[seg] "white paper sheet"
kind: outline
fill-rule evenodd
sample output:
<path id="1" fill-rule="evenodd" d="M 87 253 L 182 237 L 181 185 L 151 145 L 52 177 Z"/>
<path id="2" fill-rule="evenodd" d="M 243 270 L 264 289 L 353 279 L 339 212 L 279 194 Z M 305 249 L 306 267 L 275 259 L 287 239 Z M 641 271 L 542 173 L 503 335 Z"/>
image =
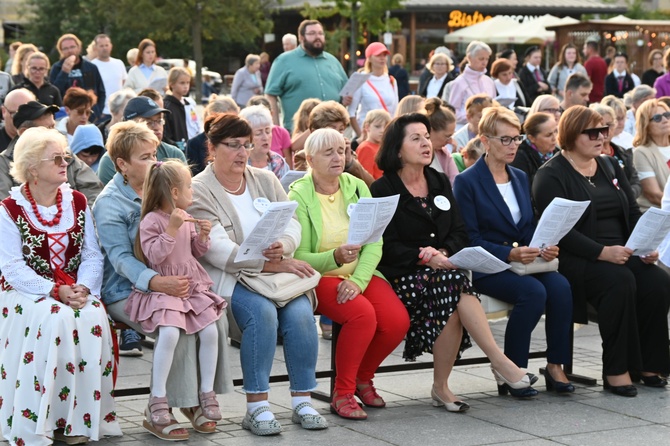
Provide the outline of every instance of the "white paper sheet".
<path id="1" fill-rule="evenodd" d="M 370 73 L 366 73 L 354 72 L 351 76 L 345 85 L 339 93 L 341 97 L 347 96 L 351 96 L 370 78 Z"/>
<path id="2" fill-rule="evenodd" d="M 376 198 L 363 197 L 356 204 L 352 206 L 347 243 L 362 245 L 379 241 L 382 236 L 384 231 L 394 215 L 399 199 L 399 195 Z"/>
<path id="3" fill-rule="evenodd" d="M 280 182 L 286 192 L 288 193 L 290 184 L 295 181 L 303 177 L 307 172 L 303 171 L 289 170 L 280 180 Z"/>
<path id="4" fill-rule="evenodd" d="M 460 269 L 465 269 L 480 273 L 493 274 L 509 269 L 511 266 L 497 258 L 480 246 L 465 248 L 453 255 L 449 257 L 449 261 Z"/>
<path id="5" fill-rule="evenodd" d="M 634 250 L 633 255 L 644 256 L 656 250 L 670 230 L 670 211 L 653 208 L 649 208 L 638 221 L 634 229 L 625 246 Z"/>
<path id="6" fill-rule="evenodd" d="M 149 88 L 155 89 L 157 91 L 162 94 L 163 94 L 166 89 L 168 80 L 167 78 L 157 78 L 159 79 L 155 79 L 149 84 Z"/>
<path id="7" fill-rule="evenodd" d="M 246 260 L 260 259 L 269 260 L 262 253 L 268 246 L 275 242 L 286 229 L 298 205 L 297 202 L 288 201 L 286 202 L 275 202 L 271 203 L 247 238 L 242 243 L 235 258 L 234 262 L 240 262 Z"/>
<path id="8" fill-rule="evenodd" d="M 590 203 L 590 201 L 585 201 L 579 202 L 557 197 L 556 196 L 543 212 L 532 239 L 529 247 L 539 248 L 542 249 L 549 246 L 556 246 L 560 241 L 574 226 Z"/>

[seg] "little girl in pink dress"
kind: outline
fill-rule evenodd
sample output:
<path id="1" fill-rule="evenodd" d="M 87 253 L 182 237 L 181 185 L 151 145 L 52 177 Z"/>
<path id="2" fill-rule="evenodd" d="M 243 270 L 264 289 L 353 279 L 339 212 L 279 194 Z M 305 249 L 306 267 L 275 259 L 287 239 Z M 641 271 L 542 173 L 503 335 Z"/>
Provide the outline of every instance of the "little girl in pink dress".
<path id="1" fill-rule="evenodd" d="M 197 333 L 199 337 L 200 407 L 194 412 L 184 412 L 201 433 L 215 432 L 216 421 L 222 419 L 213 386 L 217 361 L 218 331 L 215 324 L 226 305 L 226 300 L 208 290 L 213 282 L 196 259 L 209 249 L 211 222 L 204 220 L 195 220 L 183 210 L 192 204 L 191 173 L 187 166 L 179 161 L 171 161 L 158 162 L 151 167 L 144 184 L 141 221 L 135 246 L 135 255 L 162 276 L 176 276 L 188 278 L 188 289 L 180 290 L 176 286 L 174 295 L 157 292 L 142 293 L 136 290 L 131 293 L 124 309 L 131 319 L 139 323 L 145 332 L 150 333 L 158 330 L 159 335 L 154 348 L 151 394 L 143 425 L 148 431 L 160 438 L 168 440 L 185 440 L 189 435 L 170 414 L 166 396 L 166 383 L 181 329 L 188 334 Z"/>

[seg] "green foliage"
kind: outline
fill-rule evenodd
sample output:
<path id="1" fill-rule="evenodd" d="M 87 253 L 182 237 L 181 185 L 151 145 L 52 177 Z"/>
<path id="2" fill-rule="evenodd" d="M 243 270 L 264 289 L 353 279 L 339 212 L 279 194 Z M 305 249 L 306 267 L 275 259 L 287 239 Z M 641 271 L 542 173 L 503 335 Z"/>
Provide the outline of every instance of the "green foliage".
<path id="1" fill-rule="evenodd" d="M 355 11 L 357 23 L 359 24 L 359 35 L 362 35 L 364 30 L 367 30 L 370 34 L 375 35 L 389 31 L 393 32 L 401 29 L 401 23 L 399 19 L 392 17 L 387 21 L 385 17 L 386 11 L 402 9 L 401 0 L 334 0 L 331 6 L 318 7 L 313 7 L 306 3 L 300 13 L 304 17 L 312 19 L 318 19 L 332 17 L 336 15 L 347 18 L 351 17 L 354 10 L 353 7 L 354 1 L 359 4 Z M 342 37 L 349 37 L 349 31 L 341 30 Z"/>
<path id="2" fill-rule="evenodd" d="M 49 53 L 53 61 L 58 58 L 55 46 L 58 36 L 71 31 L 82 40 L 84 49 L 97 33 L 105 32 L 110 35 L 114 44 L 113 56 L 125 60 L 125 53 L 129 48 L 136 47 L 143 38 L 149 37 L 156 41 L 160 55 L 168 57 L 193 57 L 193 25 L 198 12 L 196 8 L 200 3 L 203 45 L 206 65 L 214 69 L 222 54 L 210 52 L 210 48 L 225 49 L 227 53 L 237 55 L 241 47 L 258 49 L 258 40 L 264 33 L 271 32 L 273 24 L 269 18 L 270 0 L 68 0 L 27 0 L 32 13 L 28 26 L 28 34 L 24 41 L 31 41 Z"/>

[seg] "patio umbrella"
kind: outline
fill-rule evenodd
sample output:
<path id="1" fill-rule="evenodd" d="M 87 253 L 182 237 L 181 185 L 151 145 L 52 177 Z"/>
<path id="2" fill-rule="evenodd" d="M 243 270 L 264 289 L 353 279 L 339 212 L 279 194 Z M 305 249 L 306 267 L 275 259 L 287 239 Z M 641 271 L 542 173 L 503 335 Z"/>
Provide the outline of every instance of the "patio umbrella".
<path id="1" fill-rule="evenodd" d="M 500 16 L 496 16 L 492 18 L 471 26 L 457 30 L 444 36 L 444 43 L 468 43 L 474 40 L 478 40 L 486 42 L 491 42 L 490 37 L 499 30 L 518 26 L 518 22 L 508 17 Z"/>
<path id="2" fill-rule="evenodd" d="M 578 23 L 579 21 L 570 17 L 560 18 L 547 14 L 541 17 L 519 24 L 513 27 L 505 28 L 499 28 L 497 32 L 492 35 L 489 42 L 494 43 L 529 44 L 542 44 L 546 42 L 555 40 L 555 32 L 547 30 L 546 27 L 569 24 Z"/>

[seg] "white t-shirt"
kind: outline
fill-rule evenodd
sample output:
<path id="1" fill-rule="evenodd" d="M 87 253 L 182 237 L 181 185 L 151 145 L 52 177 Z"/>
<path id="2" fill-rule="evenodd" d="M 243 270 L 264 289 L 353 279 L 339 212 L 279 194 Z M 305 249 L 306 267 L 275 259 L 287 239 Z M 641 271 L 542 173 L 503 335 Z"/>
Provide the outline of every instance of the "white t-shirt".
<path id="1" fill-rule="evenodd" d="M 126 68 L 121 60 L 114 58 L 110 58 L 109 61 L 104 62 L 98 59 L 95 59 L 91 62 L 98 67 L 105 89 L 106 101 L 103 112 L 105 114 L 110 114 L 108 103 L 109 97 L 114 93 L 122 88 L 127 76 Z"/>
<path id="2" fill-rule="evenodd" d="M 248 187 L 245 187 L 245 191 L 241 195 L 229 194 L 228 195 L 237 213 L 240 220 L 244 237 L 246 239 L 261 218 L 261 214 L 255 209 L 251 195 Z"/>
<path id="3" fill-rule="evenodd" d="M 203 131 L 201 130 L 202 124 L 198 116 L 196 109 L 196 105 L 194 101 L 190 100 L 184 98 L 183 101 L 185 109 L 186 126 L 188 134 L 188 139 L 193 138 Z"/>

